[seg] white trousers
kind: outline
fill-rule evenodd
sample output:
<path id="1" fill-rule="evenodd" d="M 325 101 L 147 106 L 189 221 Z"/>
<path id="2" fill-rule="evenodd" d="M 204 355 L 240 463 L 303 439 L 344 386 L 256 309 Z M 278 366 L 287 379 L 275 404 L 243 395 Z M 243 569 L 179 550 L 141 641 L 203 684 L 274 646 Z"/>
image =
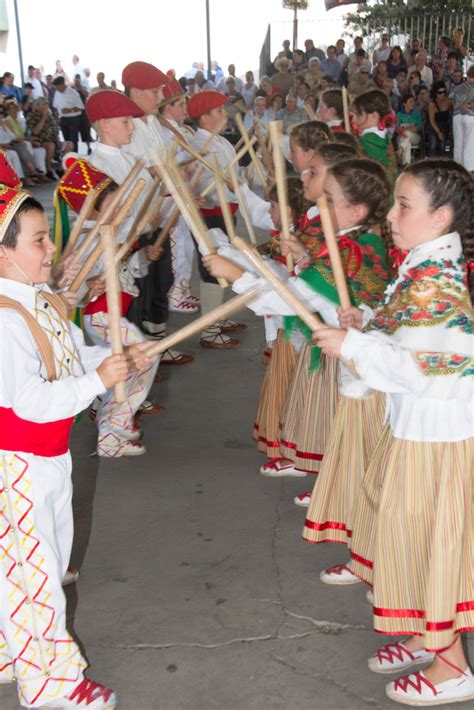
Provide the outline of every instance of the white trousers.
<path id="1" fill-rule="evenodd" d="M 73 537 L 71 458 L 69 453 L 56 457 L 41 457 L 28 454 L 0 451 L 0 553 L 1 563 L 0 586 L 0 678 L 16 677 L 20 703 L 24 707 L 40 707 L 50 700 L 68 695 L 82 678 L 86 663 L 78 647 L 66 630 L 66 601 L 61 582 L 69 562 Z"/>
<path id="2" fill-rule="evenodd" d="M 184 219 L 181 216 L 171 237 L 172 245 L 172 263 L 174 275 L 174 282 L 169 294 L 169 296 L 178 302 L 182 300 L 184 295 L 183 291 L 187 291 L 189 287 L 189 281 L 191 277 L 193 260 L 195 249 L 194 243 L 189 229 Z"/>
<path id="3" fill-rule="evenodd" d="M 402 154 L 402 161 L 403 165 L 407 165 L 411 163 L 411 152 L 412 146 L 419 146 L 421 142 L 421 136 L 417 133 L 407 131 L 405 135 L 399 136 L 398 141 L 398 147 Z"/>
<path id="4" fill-rule="evenodd" d="M 31 156 L 36 169 L 43 173 L 46 173 L 46 149 L 42 147 L 34 147 L 27 141 L 24 142 Z"/>
<path id="5" fill-rule="evenodd" d="M 469 171 L 474 171 L 474 116 L 457 114 L 453 117 L 454 159 L 461 164 Z"/>
<path id="6" fill-rule="evenodd" d="M 134 416 L 145 399 L 153 383 L 159 361 L 157 360 L 148 369 L 131 371 L 125 383 L 127 396 L 124 402 L 119 404 L 115 402 L 113 390 L 108 390 L 101 398 L 101 404 L 97 414 L 98 438 L 97 450 L 99 454 L 112 457 L 120 456 L 121 448 L 131 440 L 128 435 L 134 432 Z M 95 345 L 110 347 L 109 317 L 107 313 L 101 312 L 84 316 L 84 328 L 90 338 Z M 121 321 L 122 344 L 127 345 L 144 342 L 145 338 L 135 325 L 122 316 Z"/>

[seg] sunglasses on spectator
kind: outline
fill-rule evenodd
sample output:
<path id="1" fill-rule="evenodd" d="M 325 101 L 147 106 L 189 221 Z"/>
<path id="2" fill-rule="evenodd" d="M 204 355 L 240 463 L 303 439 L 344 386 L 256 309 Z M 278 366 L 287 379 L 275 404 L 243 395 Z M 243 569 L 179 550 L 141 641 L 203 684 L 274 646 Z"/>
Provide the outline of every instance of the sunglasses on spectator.
<path id="1" fill-rule="evenodd" d="M 437 95 L 441 95 L 446 94 L 446 90 L 438 90 L 437 93 Z"/>
<path id="2" fill-rule="evenodd" d="M 367 76 L 369 72 L 367 71 L 360 71 L 360 74 L 367 74 Z"/>

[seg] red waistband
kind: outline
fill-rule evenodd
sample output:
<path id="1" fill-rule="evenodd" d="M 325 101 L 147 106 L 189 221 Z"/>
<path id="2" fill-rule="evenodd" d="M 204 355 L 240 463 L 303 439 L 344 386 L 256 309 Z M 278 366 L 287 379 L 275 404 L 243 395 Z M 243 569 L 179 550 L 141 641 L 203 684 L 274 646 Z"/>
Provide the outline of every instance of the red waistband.
<path id="1" fill-rule="evenodd" d="M 87 304 L 84 309 L 84 315 L 89 315 L 100 312 L 108 312 L 106 293 L 105 293 L 100 296 L 94 301 Z M 126 314 L 131 303 L 133 299 L 133 296 L 127 293 L 121 292 L 121 315 L 123 318 Z"/>
<path id="2" fill-rule="evenodd" d="M 201 209 L 201 213 L 203 217 L 222 216 L 222 211 L 220 206 L 215 206 L 211 209 Z M 239 207 L 238 203 L 228 203 L 231 211 L 232 215 L 235 215 Z"/>
<path id="3" fill-rule="evenodd" d="M 69 446 L 69 440 L 70 432 L 74 417 L 66 419 L 44 423 L 33 422 L 19 418 L 11 408 L 0 407 L 0 449 L 8 451 L 16 451 L 46 457 L 55 457 L 67 453 Z"/>

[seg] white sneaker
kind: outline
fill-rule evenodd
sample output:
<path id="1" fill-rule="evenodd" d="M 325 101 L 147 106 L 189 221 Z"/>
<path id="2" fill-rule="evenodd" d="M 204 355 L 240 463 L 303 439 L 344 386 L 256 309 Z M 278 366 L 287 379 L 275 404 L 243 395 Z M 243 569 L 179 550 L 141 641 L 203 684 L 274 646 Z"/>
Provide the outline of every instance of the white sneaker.
<path id="1" fill-rule="evenodd" d="M 370 588 L 366 593 L 366 598 L 370 605 L 371 603 L 372 607 L 374 603 L 374 597 L 373 592 Z"/>
<path id="2" fill-rule="evenodd" d="M 65 587 L 75 583 L 79 580 L 80 576 L 80 572 L 75 567 L 69 566 L 63 578 L 62 582 L 62 586 Z"/>
<path id="3" fill-rule="evenodd" d="M 110 453 L 106 451 L 97 451 L 99 457 L 104 458 L 117 458 L 125 456 L 138 456 L 142 455 L 146 453 L 146 449 L 144 445 L 139 442 L 125 442 L 118 447 L 119 448 L 113 450 L 115 453 Z"/>
<path id="4" fill-rule="evenodd" d="M 351 570 L 347 564 L 341 564 L 329 567 L 323 570 L 320 574 L 320 580 L 326 584 L 339 585 L 350 585 L 362 582 Z"/>
<path id="5" fill-rule="evenodd" d="M 386 693 L 389 698 L 400 703 L 416 706 L 431 706 L 474 700 L 474 678 L 469 668 L 464 671 L 459 677 L 434 685 L 428 680 L 422 670 L 400 678 L 386 685 Z"/>
<path id="6" fill-rule="evenodd" d="M 272 459 L 260 467 L 260 474 L 270 477 L 304 477 L 308 474 L 305 472 L 297 470 L 292 462 L 285 459 L 277 458 L 279 459 Z"/>
<path id="7" fill-rule="evenodd" d="M 174 302 L 169 301 L 169 306 L 168 304 L 169 311 L 181 313 L 196 313 L 199 309 L 198 305 L 186 300 Z"/>
<path id="8" fill-rule="evenodd" d="M 0 673 L 0 684 L 8 684 L 14 682 L 15 679 L 12 673 L 8 673 L 4 672 L 5 673 Z"/>
<path id="9" fill-rule="evenodd" d="M 400 643 L 387 644 L 376 651 L 368 660 L 369 669 L 377 673 L 392 673 L 407 669 L 411 666 L 431 662 L 434 658 L 436 654 L 427 652 L 423 649 L 416 651 L 409 651 L 401 641 Z"/>
<path id="10" fill-rule="evenodd" d="M 309 507 L 311 500 L 311 498 L 312 492 L 310 491 L 298 495 L 294 497 L 294 504 L 300 507 Z"/>
<path id="11" fill-rule="evenodd" d="M 116 705 L 117 699 L 115 693 L 101 685 L 86 678 L 84 678 L 75 689 L 71 692 L 69 696 L 48 701 L 46 705 L 38 706 L 44 710 L 70 710 L 74 709 L 79 710 L 112 710 Z"/>

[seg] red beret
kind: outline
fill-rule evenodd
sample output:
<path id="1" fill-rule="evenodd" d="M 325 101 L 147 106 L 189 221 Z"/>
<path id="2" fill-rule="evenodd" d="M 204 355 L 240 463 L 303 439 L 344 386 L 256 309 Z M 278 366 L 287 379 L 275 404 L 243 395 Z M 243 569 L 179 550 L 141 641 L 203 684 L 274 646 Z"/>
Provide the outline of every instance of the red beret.
<path id="1" fill-rule="evenodd" d="M 143 116 L 145 112 L 136 105 L 131 99 L 121 92 L 107 89 L 94 92 L 90 95 L 86 102 L 86 112 L 90 122 L 93 123 L 99 119 L 121 117 L 126 117 L 130 116 L 134 118 Z"/>
<path id="2" fill-rule="evenodd" d="M 176 79 L 172 79 L 169 84 L 166 84 L 163 88 L 163 100 L 161 105 L 168 103 L 184 95 L 183 89 L 179 83 Z"/>
<path id="3" fill-rule="evenodd" d="M 192 118 L 197 118 L 211 111 L 212 109 L 217 108 L 226 104 L 228 99 L 224 94 L 216 91 L 204 91 L 193 95 L 190 99 L 187 106 L 188 115 Z"/>
<path id="4" fill-rule="evenodd" d="M 142 61 L 138 61 L 129 64 L 125 67 L 122 73 L 122 83 L 125 87 L 141 89 L 142 90 L 158 88 L 169 83 L 170 78 L 153 65 Z"/>

